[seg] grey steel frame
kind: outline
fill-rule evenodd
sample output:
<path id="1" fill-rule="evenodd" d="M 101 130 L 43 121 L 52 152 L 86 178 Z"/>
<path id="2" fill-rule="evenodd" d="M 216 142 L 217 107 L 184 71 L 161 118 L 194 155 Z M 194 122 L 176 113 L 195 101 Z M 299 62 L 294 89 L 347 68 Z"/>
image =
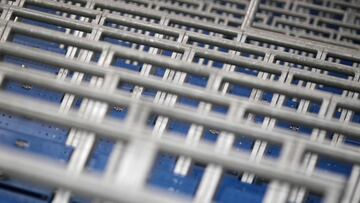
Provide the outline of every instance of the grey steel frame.
<path id="1" fill-rule="evenodd" d="M 4 148 L 0 148 L 0 169 L 8 174 L 43 185 L 59 188 L 53 202 L 68 202 L 71 192 L 96 199 L 120 202 L 211 202 L 224 170 L 229 169 L 249 172 L 243 181 L 252 182 L 254 174 L 272 181 L 263 202 L 286 202 L 289 198 L 296 202 L 302 202 L 302 193 L 307 190 L 323 194 L 326 202 L 360 202 L 360 155 L 359 149 L 334 140 L 323 139 L 325 131 L 351 137 L 360 138 L 360 126 L 344 120 L 333 120 L 333 114 L 339 106 L 346 110 L 345 114 L 351 115 L 353 111 L 360 111 L 359 91 L 360 61 L 359 47 L 347 48 L 284 35 L 251 27 L 259 4 L 259 0 L 244 1 L 247 7 L 240 30 L 216 23 L 226 18 L 204 11 L 201 15 L 205 18 L 214 19 L 214 22 L 206 22 L 160 11 L 148 13 L 149 9 L 163 7 L 175 8 L 167 3 L 148 0 L 128 1 L 142 3 L 146 8 L 123 2 L 111 2 L 98 0 L 80 1 L 85 5 L 81 7 L 59 2 L 40 0 L 21 0 L 2 5 L 0 54 L 9 54 L 46 62 L 63 69 L 80 73 L 69 80 L 60 75 L 56 78 L 52 75 L 37 71 L 18 68 L 10 64 L 0 63 L 1 82 L 11 79 L 66 93 L 66 100 L 59 106 L 54 105 L 0 91 L 0 109 L 71 128 L 71 138 L 82 142 L 69 140 L 67 144 L 75 146 L 76 150 L 68 166 L 64 166 L 54 162 Z M 147 184 L 147 177 L 158 152 L 166 152 L 180 156 L 176 172 L 185 175 L 192 160 L 207 164 L 206 169 L 194 199 L 170 194 L 150 188 Z M 205 128 L 220 130 L 220 137 L 216 144 L 210 144 L 197 138 L 198 134 L 189 134 L 185 140 L 161 129 L 167 119 L 157 121 L 158 129 L 150 129 L 145 123 L 150 114 L 157 114 L 163 117 L 190 122 L 194 129 L 201 132 Z M 101 176 L 85 173 L 83 169 L 97 135 L 119 140 L 105 175 Z M 67 53 L 66 57 L 13 43 L 8 40 L 13 32 L 20 33 L 54 41 L 68 45 L 75 51 Z M 313 170 L 310 164 L 319 154 L 354 163 L 353 171 L 348 181 L 343 177 Z M 249 136 L 258 140 L 259 151 L 269 143 L 282 145 L 281 157 L 277 160 L 266 157 L 260 152 L 244 153 L 231 148 L 235 136 Z M 28 16 L 63 25 L 70 29 L 80 30 L 74 34 L 66 34 L 10 20 L 13 16 Z M 85 16 L 79 20 L 32 11 L 23 7 L 25 2 L 34 2 L 41 5 L 47 5 Z M 281 65 L 275 62 L 280 58 L 303 63 L 323 71 L 336 71 L 353 75 L 349 80 L 335 78 L 320 72 L 311 72 Z M 286 96 L 300 98 L 304 106 L 310 101 L 321 102 L 320 112 L 315 115 L 300 109 L 296 111 L 281 107 Z M 296 132 L 274 129 L 276 119 L 286 120 L 314 127 L 311 137 L 299 136 Z M 120 47 L 99 40 L 103 34 L 154 47 L 148 52 Z M 254 98 L 249 100 L 230 95 L 220 89 L 222 83 L 246 85 L 253 88 Z M 342 95 L 335 95 L 314 89 L 311 85 L 300 87 L 290 84 L 293 78 L 334 86 L 348 90 Z M 122 57 L 139 61 L 145 64 L 140 74 L 111 66 L 114 57 Z M 247 43 L 246 38 L 260 39 L 270 43 L 276 43 L 291 49 L 314 53 L 311 57 L 258 46 Z M 103 6 L 109 9 L 120 9 L 158 19 L 157 23 L 97 10 L 97 6 Z M 124 122 L 113 120 L 104 114 L 112 105 L 127 106 L 129 114 Z M 103 26 L 105 19 L 157 33 L 153 36 Z M 201 75 L 208 78 L 207 88 L 197 88 L 184 83 L 185 73 Z M 176 95 L 199 99 L 202 105 L 197 111 L 176 105 Z M 193 62 L 195 56 L 205 57 L 211 60 L 222 60 L 229 64 L 222 69 L 215 69 L 207 65 L 201 65 Z M 189 38 L 229 48 L 229 54 L 188 44 Z M 160 79 L 149 76 L 148 70 L 156 66 L 166 67 L 168 72 L 172 72 L 178 77 Z M 170 27 L 170 22 L 176 22 L 196 28 L 207 29 L 216 34 L 210 36 L 179 28 Z M 253 77 L 234 72 L 234 65 L 243 65 L 262 72 L 259 77 Z M 267 120 L 261 127 L 251 124 L 245 116 L 247 112 L 265 115 Z M 199 6 L 195 9 L 185 9 L 187 13 L 198 14 L 203 5 L 222 7 L 210 1 L 200 1 L 178 0 Z M 345 57 L 357 62 L 351 67 L 327 61 L 326 55 Z M 267 90 L 275 94 L 271 104 L 260 103 L 255 95 Z M 136 83 L 136 89 L 131 95 L 116 89 L 119 82 Z M 140 96 L 144 88 L 156 89 L 158 93 L 155 103 Z M 225 117 L 208 111 L 212 104 L 228 106 L 229 110 Z M 167 49 L 181 53 L 170 58 L 156 54 L 158 49 Z M 70 108 L 75 96 L 87 99 L 77 111 Z M 263 59 L 255 59 L 239 56 L 242 51 L 263 55 Z M 93 52 L 101 53 L 98 63 L 90 62 Z M 90 82 L 82 82 L 83 73 L 92 75 Z M 280 76 L 278 80 L 268 79 L 273 73 Z M 77 49 L 83 50 L 78 57 L 73 54 Z M 162 38 L 167 35 L 172 36 L 174 40 Z M 224 35 L 230 35 L 234 39 L 224 39 Z M 89 22 L 90 17 L 95 20 Z"/>

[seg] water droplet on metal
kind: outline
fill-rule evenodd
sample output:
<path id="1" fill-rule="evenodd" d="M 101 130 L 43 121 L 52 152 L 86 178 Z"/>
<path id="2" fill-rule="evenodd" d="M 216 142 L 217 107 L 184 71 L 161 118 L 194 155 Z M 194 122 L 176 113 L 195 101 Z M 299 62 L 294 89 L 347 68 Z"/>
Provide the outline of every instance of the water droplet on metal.
<path id="1" fill-rule="evenodd" d="M 210 129 L 209 132 L 213 134 L 218 135 L 220 134 L 220 131 L 212 129 Z"/>
<path id="2" fill-rule="evenodd" d="M 120 111 L 120 112 L 124 110 L 124 108 L 120 106 L 115 106 L 112 108 L 116 111 Z"/>
<path id="3" fill-rule="evenodd" d="M 20 148 L 25 149 L 29 147 L 30 145 L 30 143 L 28 141 L 24 140 L 16 140 L 16 141 L 15 145 Z"/>
<path id="4" fill-rule="evenodd" d="M 291 124 L 290 129 L 295 131 L 299 131 L 299 126 L 296 126 L 292 125 Z"/>
<path id="5" fill-rule="evenodd" d="M 32 85 L 28 84 L 24 84 L 23 83 L 22 88 L 28 90 L 32 89 Z"/>

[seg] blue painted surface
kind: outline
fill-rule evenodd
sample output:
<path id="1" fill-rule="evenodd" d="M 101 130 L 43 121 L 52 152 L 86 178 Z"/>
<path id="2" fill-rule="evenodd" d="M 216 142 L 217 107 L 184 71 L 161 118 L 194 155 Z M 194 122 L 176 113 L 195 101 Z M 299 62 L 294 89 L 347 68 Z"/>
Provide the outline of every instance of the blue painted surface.
<path id="1" fill-rule="evenodd" d="M 109 116 L 112 118 L 116 119 L 123 120 L 126 118 L 128 112 L 128 108 L 126 107 L 121 107 L 121 109 L 117 109 L 113 107 L 113 108 L 109 110 L 108 115 Z"/>
<path id="2" fill-rule="evenodd" d="M 310 127 L 305 126 L 300 124 L 288 122 L 288 121 L 281 120 L 277 120 L 276 125 L 277 127 L 298 132 L 305 135 L 311 135 L 313 129 Z"/>
<path id="3" fill-rule="evenodd" d="M 255 140 L 251 138 L 243 136 L 240 136 L 236 138 L 234 142 L 234 146 L 236 149 L 240 149 L 248 151 L 251 151 L 253 147 Z"/>
<path id="4" fill-rule="evenodd" d="M 169 155 L 161 154 L 155 162 L 154 168 L 153 168 L 149 178 L 148 183 L 152 186 L 167 190 L 167 191 L 177 193 L 189 195 L 194 196 L 197 188 L 200 182 L 202 176 L 204 172 L 204 167 L 199 165 L 193 165 L 190 170 L 188 174 L 184 176 L 177 175 L 173 173 L 176 161 L 176 157 Z"/>
<path id="5" fill-rule="evenodd" d="M 112 140 L 104 138 L 100 138 L 96 143 L 93 151 L 90 156 L 90 158 L 87 163 L 87 169 L 91 171 L 102 173 L 105 171 L 108 162 L 110 157 L 110 155 L 116 143 Z"/>
<path id="6" fill-rule="evenodd" d="M 118 45 L 124 47 L 131 48 L 131 46 L 136 45 L 137 45 L 137 44 L 129 42 L 130 41 L 126 41 L 119 39 L 111 37 L 106 36 L 102 38 L 102 42 L 103 41 L 113 44 Z M 150 49 L 148 48 L 148 47 L 144 49 L 146 50 Z"/>
<path id="7" fill-rule="evenodd" d="M 262 124 L 265 118 L 263 115 L 255 115 L 254 119 L 253 120 L 254 122 L 258 124 Z"/>
<path id="8" fill-rule="evenodd" d="M 25 4 L 25 6 L 24 7 L 29 9 L 38 11 L 43 12 L 49 14 L 57 15 L 61 15 L 61 12 L 58 12 L 54 9 L 53 9 L 46 7 L 41 6 L 32 4 Z"/>
<path id="9" fill-rule="evenodd" d="M 349 163 L 337 160 L 332 159 L 327 157 L 322 157 L 320 156 L 317 162 L 317 168 L 323 170 L 340 174 L 345 176 L 348 177 L 351 175 L 352 167 L 353 165 Z"/>
<path id="10" fill-rule="evenodd" d="M 19 150 L 47 157 L 58 161 L 62 163 L 68 162 L 73 151 L 73 149 L 64 145 L 68 130 L 51 125 L 4 113 L 2 113 L 0 119 L 0 144 Z M 14 192 L 28 196 L 32 196 L 38 199 L 50 199 L 53 193 L 53 190 L 36 186 L 10 178 L 9 179 L 0 179 L 0 189 Z M 5 195 L 4 198 L 0 194 L 0 202 L 7 201 Z"/>
<path id="11" fill-rule="evenodd" d="M 274 94 L 270 92 L 263 92 L 261 98 L 262 101 L 269 103 L 271 103 L 272 99 Z"/>
<path id="12" fill-rule="evenodd" d="M 213 130 L 205 129 L 203 133 L 203 139 L 210 142 L 214 142 L 212 143 L 216 142 L 217 139 L 220 132 L 220 131 L 215 130 L 215 131 Z"/>
<path id="13" fill-rule="evenodd" d="M 328 71 L 328 75 L 339 78 L 344 79 L 348 79 L 350 77 L 349 74 L 345 73 L 330 71 Z"/>
<path id="14" fill-rule="evenodd" d="M 346 137 L 345 139 L 345 143 L 351 145 L 358 147 L 360 146 L 360 138 Z"/>
<path id="15" fill-rule="evenodd" d="M 213 104 L 211 108 L 212 111 L 217 113 L 226 115 L 229 109 L 230 108 L 226 106 Z"/>
<path id="16" fill-rule="evenodd" d="M 133 92 L 133 91 L 135 87 L 133 84 L 127 83 L 121 83 L 118 85 L 118 89 L 128 92 L 131 92 L 129 93 Z"/>
<path id="17" fill-rule="evenodd" d="M 33 25 L 37 26 L 42 27 L 56 31 L 63 32 L 67 31 L 66 30 L 65 28 L 54 24 L 46 23 L 47 22 L 31 19 L 20 17 L 18 17 L 18 21 L 24 23 Z"/>
<path id="18" fill-rule="evenodd" d="M 321 203 L 322 201 L 322 196 L 317 194 L 312 193 L 308 193 L 306 197 L 304 203 Z"/>
<path id="19" fill-rule="evenodd" d="M 215 201 L 221 203 L 231 203 L 235 202 L 250 203 L 261 203 L 266 191 L 267 184 L 250 184 L 241 182 L 241 174 L 234 172 L 228 172 L 223 175 L 221 183 L 215 196 Z"/>
<path id="20" fill-rule="evenodd" d="M 7 130 L 3 129 L 0 129 L 0 144 L 1 144 L 25 151 L 33 153 L 38 154 L 64 162 L 68 161 L 73 150 L 71 147 L 66 146 L 61 143 L 56 142 L 47 139 L 36 137 L 30 134 L 25 134 L 14 131 Z M 25 144 L 27 146 L 22 147 L 21 143 Z"/>
<path id="21" fill-rule="evenodd" d="M 45 203 L 49 202 L 47 200 L 43 200 L 29 196 L 21 194 L 21 193 L 5 190 L 0 188 L 0 201 L 3 203 Z"/>
<path id="22" fill-rule="evenodd" d="M 309 104 L 308 111 L 308 112 L 318 114 L 320 111 L 321 105 L 320 103 L 312 102 Z"/>
<path id="23" fill-rule="evenodd" d="M 342 113 L 342 109 L 341 108 L 337 108 L 334 113 L 333 116 L 334 118 L 339 119 L 340 119 Z"/>
<path id="24" fill-rule="evenodd" d="M 175 120 L 169 120 L 168 123 L 167 127 L 168 131 L 179 134 L 179 135 L 186 136 L 190 128 L 191 124 L 191 123 Z"/>
<path id="25" fill-rule="evenodd" d="M 352 116 L 350 120 L 352 123 L 356 124 L 360 124 L 360 112 L 354 111 L 352 111 Z M 340 119 L 342 112 L 343 109 L 338 107 L 335 112 L 334 111 L 333 117 L 337 119 Z"/>
<path id="26" fill-rule="evenodd" d="M 56 92 L 39 87 L 24 83 L 22 83 L 15 81 L 7 81 L 4 86 L 5 91 L 11 92 L 16 94 L 25 95 L 34 98 L 43 100 L 47 102 L 51 102 L 53 103 L 60 104 L 61 101 L 64 95 L 63 93 L 57 92 Z"/>
<path id="27" fill-rule="evenodd" d="M 8 179 L 10 180 L 1 180 L 0 183 L 0 190 L 6 191 L 10 193 L 17 193 L 18 195 L 25 196 L 31 198 L 33 198 L 39 200 L 44 200 L 48 201 L 52 198 L 53 194 L 53 189 L 36 186 L 32 184 L 26 183 L 22 181 L 21 182 L 17 180 L 13 179 Z M 0 201 L 3 202 L 3 198 L 4 197 L 0 196 Z"/>
<path id="28" fill-rule="evenodd" d="M 152 75 L 159 77 L 163 77 L 165 73 L 166 69 L 167 68 L 159 67 L 152 67 L 151 72 Z"/>
<path id="29" fill-rule="evenodd" d="M 5 55 L 3 58 L 4 63 L 5 62 L 14 64 L 19 66 L 20 67 L 26 64 L 25 68 L 33 69 L 35 70 L 42 71 L 56 75 L 60 69 L 56 67 L 31 60 L 18 57 L 9 55 Z"/>
<path id="30" fill-rule="evenodd" d="M 171 57 L 174 52 L 173 52 L 170 50 L 159 50 L 158 53 L 159 54 L 163 56 Z"/>
<path id="31" fill-rule="evenodd" d="M 146 97 L 155 98 L 155 97 L 157 93 L 158 92 L 154 89 L 151 89 L 145 88 L 142 93 L 142 95 Z"/>
<path id="32" fill-rule="evenodd" d="M 277 145 L 268 145 L 266 151 L 265 150 L 265 155 L 273 158 L 279 158 L 280 156 L 281 150 L 281 146 Z"/>
<path id="33" fill-rule="evenodd" d="M 207 78 L 199 75 L 189 74 L 187 74 L 187 76 L 185 82 L 186 83 L 200 87 L 206 87 L 207 83 Z"/>
<path id="34" fill-rule="evenodd" d="M 177 103 L 182 104 L 186 106 L 197 108 L 199 105 L 200 101 L 198 100 L 187 97 L 178 97 L 177 99 Z"/>
<path id="35" fill-rule="evenodd" d="M 235 139 L 234 144 L 235 149 L 238 149 L 246 151 L 249 153 L 251 152 L 253 148 L 255 143 L 255 139 L 248 137 L 244 136 L 240 136 Z M 267 147 L 265 151 L 265 156 L 268 156 L 274 158 L 278 158 L 280 155 L 281 147 L 277 145 L 267 144 Z"/>
<path id="36" fill-rule="evenodd" d="M 295 110 L 297 110 L 299 106 L 301 100 L 297 98 L 291 98 L 287 97 L 284 102 L 283 105 L 284 106 L 291 108 Z M 320 110 L 321 104 L 317 102 L 310 101 L 309 106 L 307 110 L 308 112 L 318 114 Z"/>
<path id="37" fill-rule="evenodd" d="M 76 197 L 72 197 L 69 202 L 72 203 L 91 203 L 91 200 L 87 199 L 88 198 Z"/>
<path id="38" fill-rule="evenodd" d="M 22 45 L 31 47 L 41 49 L 48 51 L 53 52 L 60 54 L 65 55 L 67 50 L 66 46 L 65 46 L 62 48 L 59 43 L 41 39 L 34 37 L 30 36 L 26 36 L 22 34 L 21 34 L 16 33 L 12 35 L 12 42 L 17 43 Z"/>
<path id="39" fill-rule="evenodd" d="M 252 90 L 252 88 L 236 84 L 232 84 L 229 86 L 228 93 L 231 94 L 238 96 L 245 97 L 250 97 Z"/>
<path id="40" fill-rule="evenodd" d="M 351 122 L 355 123 L 360 124 L 360 112 L 354 112 L 352 118 L 351 117 Z"/>
<path id="41" fill-rule="evenodd" d="M 343 89 L 332 86 L 324 85 L 318 85 L 318 83 L 315 87 L 316 89 L 331 93 L 340 95 L 342 94 L 344 90 Z"/>
<path id="42" fill-rule="evenodd" d="M 337 94 L 341 95 L 344 90 L 343 89 L 332 86 L 321 84 L 316 84 L 315 89 L 316 89 L 327 92 L 335 94 Z M 291 83 L 295 85 L 299 84 L 300 80 L 295 78 L 296 79 L 293 79 Z M 305 86 L 308 81 L 303 81 L 303 82 L 302 86 L 305 87 Z"/>
<path id="43" fill-rule="evenodd" d="M 333 57 L 338 60 L 339 60 L 339 63 L 346 66 L 353 66 L 354 63 L 355 62 L 349 59 L 341 58 L 337 57 Z M 327 56 L 330 57 L 332 56 Z"/>
<path id="44" fill-rule="evenodd" d="M 65 144 L 69 130 L 69 129 L 54 125 L 43 122 L 41 122 L 23 117 L 6 113 L 4 112 L 0 112 L 0 129 L 7 130 L 7 131 L 25 135 L 29 134 L 35 137 L 40 138 L 44 140 L 51 140 L 49 141 Z"/>
<path id="45" fill-rule="evenodd" d="M 258 70 L 245 67 L 240 66 L 236 66 L 235 69 L 236 72 L 238 72 L 253 76 L 257 76 L 259 72 Z"/>

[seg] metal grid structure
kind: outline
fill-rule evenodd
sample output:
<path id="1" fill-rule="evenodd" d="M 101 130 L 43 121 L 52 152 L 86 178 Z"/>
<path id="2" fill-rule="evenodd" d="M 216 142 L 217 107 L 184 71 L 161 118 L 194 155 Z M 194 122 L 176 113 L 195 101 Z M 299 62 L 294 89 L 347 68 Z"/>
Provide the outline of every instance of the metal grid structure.
<path id="1" fill-rule="evenodd" d="M 16 0 L 1 2 L 0 80 L 3 88 L 0 92 L 0 108 L 6 118 L 15 115 L 33 119 L 70 129 L 65 142 L 74 149 L 67 163 L 47 159 L 6 147 L 0 147 L 0 174 L 52 188 L 55 192 L 52 203 L 76 202 L 73 195 L 79 195 L 97 202 L 204 202 L 220 201 L 217 194 L 225 174 L 235 174 L 243 184 L 267 184 L 262 202 L 311 202 L 310 196 L 317 196 L 325 203 L 360 203 L 360 102 L 359 5 L 357 0 L 268 0 L 120 0 L 116 1 L 108 0 Z M 178 176 L 187 177 L 194 166 L 205 169 L 191 195 L 177 194 L 149 185 L 149 177 L 160 155 L 176 157 L 172 172 Z M 99 139 L 111 139 L 116 141 L 103 174 L 95 174 L 87 170 L 88 161 Z M 26 149 L 30 143 L 16 139 L 16 147 Z M 250 139 L 252 144 L 248 149 L 241 146 Z M 271 150 L 280 151 L 278 156 L 271 156 Z M 47 91 L 57 92 L 47 97 Z M 42 90 L 32 94 L 29 90 Z"/>

